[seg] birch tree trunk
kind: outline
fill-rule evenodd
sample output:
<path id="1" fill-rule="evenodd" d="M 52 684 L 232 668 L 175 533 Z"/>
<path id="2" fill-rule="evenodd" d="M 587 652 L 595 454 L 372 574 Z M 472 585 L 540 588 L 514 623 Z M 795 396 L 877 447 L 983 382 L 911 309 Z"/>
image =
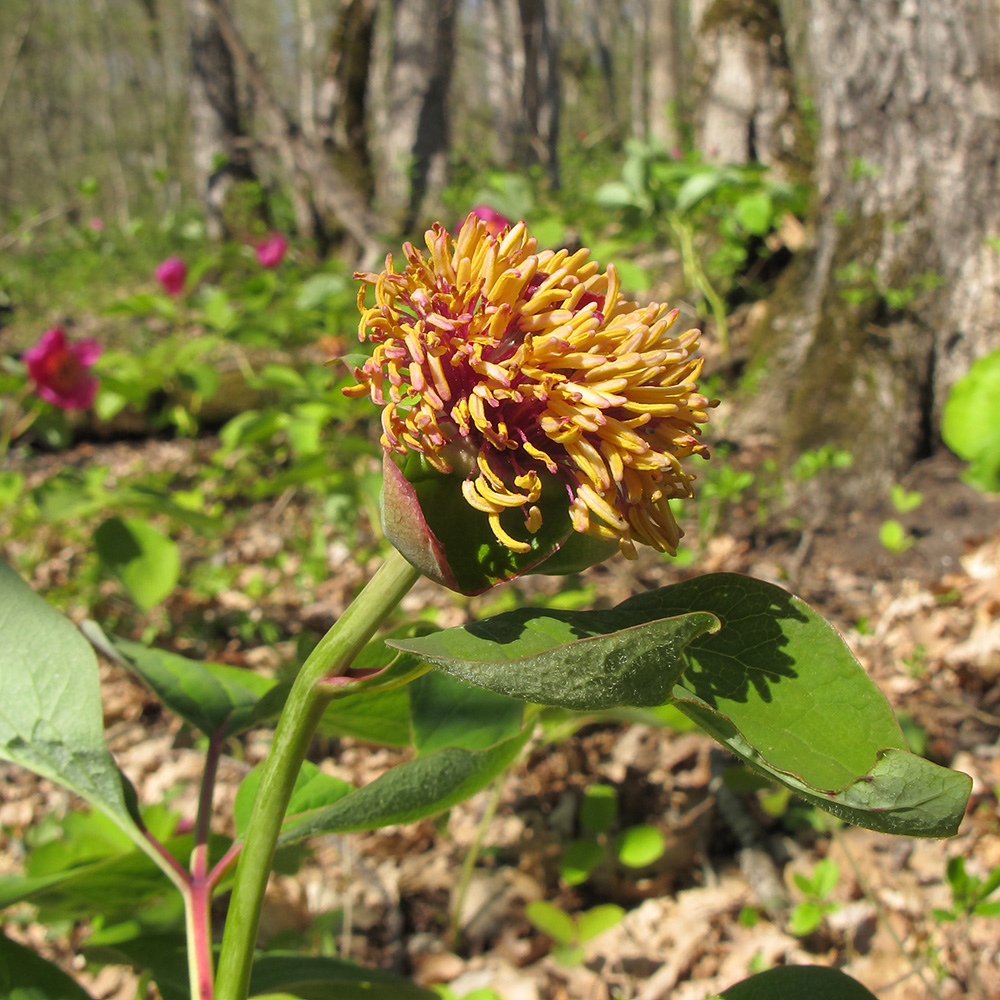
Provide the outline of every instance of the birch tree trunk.
<path id="1" fill-rule="evenodd" d="M 841 500 L 859 501 L 885 489 L 906 468 L 938 447 L 940 414 L 949 389 L 975 358 L 1000 345 L 1000 257 L 994 243 L 1000 226 L 1000 5 L 996 0 L 785 0 L 753 4 L 778 29 L 795 78 L 801 114 L 815 137 L 812 175 L 817 191 L 808 247 L 785 272 L 752 335 L 749 354 L 757 393 L 741 407 L 743 428 L 777 432 L 787 456 L 830 443 L 853 452 L 856 463 L 840 489 Z M 718 3 L 716 28 L 725 28 Z M 745 120 L 748 131 L 761 104 Z"/>

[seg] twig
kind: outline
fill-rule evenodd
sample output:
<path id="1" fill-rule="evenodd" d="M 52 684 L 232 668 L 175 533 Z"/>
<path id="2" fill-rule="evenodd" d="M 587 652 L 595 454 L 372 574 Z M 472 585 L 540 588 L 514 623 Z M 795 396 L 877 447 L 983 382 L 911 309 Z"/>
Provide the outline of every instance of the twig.
<path id="1" fill-rule="evenodd" d="M 0 239 L 0 250 L 6 249 L 20 238 L 20 236 L 70 211 L 73 207 L 72 203 L 65 204 L 44 210 L 22 224 Z"/>

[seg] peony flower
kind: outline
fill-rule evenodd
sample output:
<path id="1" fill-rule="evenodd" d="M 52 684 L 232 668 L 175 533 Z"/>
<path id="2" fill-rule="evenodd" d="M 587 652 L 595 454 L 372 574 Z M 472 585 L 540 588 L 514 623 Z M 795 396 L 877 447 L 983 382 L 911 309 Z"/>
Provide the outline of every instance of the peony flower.
<path id="1" fill-rule="evenodd" d="M 674 555 L 681 534 L 668 500 L 691 496 L 693 477 L 681 464 L 690 454 L 708 454 L 696 437 L 712 403 L 696 389 L 703 359 L 693 357 L 701 332 L 670 333 L 678 314 L 657 303 L 642 307 L 622 298 L 614 266 L 602 273 L 587 251 L 540 251 L 522 222 L 500 236 L 490 235 L 488 224 L 472 213 L 454 240 L 439 224 L 425 234 L 428 255 L 405 243 L 407 267 L 395 273 L 391 254 L 382 273 L 359 274 L 360 339 L 374 341 L 372 357 L 352 370 L 357 383 L 344 391 L 351 396 L 367 395 L 382 408 L 382 445 L 387 456 L 384 517 L 388 537 L 416 533 L 406 545 L 427 550 L 419 558 L 398 545 L 419 569 L 437 561 L 439 578 L 450 585 L 448 560 L 467 557 L 456 543 L 463 536 L 465 549 L 483 546 L 454 522 L 468 523 L 470 513 L 488 523 L 487 542 L 513 552 L 512 571 L 498 567 L 491 582 L 525 570 L 525 559 L 541 562 L 576 534 L 616 544 L 627 557 L 634 557 L 637 542 Z M 458 532 L 448 554 L 439 535 Z M 462 495 L 457 508 L 441 484 Z M 375 305 L 365 307 L 367 288 L 375 289 Z M 554 536 L 542 527 L 555 518 Z"/>
<path id="2" fill-rule="evenodd" d="M 184 261 L 178 257 L 171 256 L 167 258 L 158 265 L 155 270 L 155 276 L 167 294 L 175 297 L 180 295 L 183 291 L 187 275 L 187 267 Z"/>
<path id="3" fill-rule="evenodd" d="M 285 237 L 279 233 L 273 233 L 264 241 L 256 245 L 255 249 L 258 262 L 263 268 L 272 269 L 278 267 L 282 261 L 288 249 L 288 243 Z"/>
<path id="4" fill-rule="evenodd" d="M 24 357 L 30 378 L 36 383 L 38 396 L 63 410 L 83 410 L 92 406 L 99 384 L 98 379 L 90 374 L 90 368 L 102 353 L 103 347 L 92 339 L 87 338 L 70 343 L 62 327 L 56 327 L 43 333 L 37 344 L 25 352 Z"/>
<path id="5" fill-rule="evenodd" d="M 100 217 L 92 217 L 88 223 L 89 227 L 93 232 L 98 233 L 102 232 L 105 228 L 105 223 Z"/>
<path id="6" fill-rule="evenodd" d="M 503 230 L 511 225 L 510 220 L 490 206 L 483 204 L 474 206 L 469 213 L 482 221 L 486 226 L 486 230 L 490 236 L 498 236 Z"/>

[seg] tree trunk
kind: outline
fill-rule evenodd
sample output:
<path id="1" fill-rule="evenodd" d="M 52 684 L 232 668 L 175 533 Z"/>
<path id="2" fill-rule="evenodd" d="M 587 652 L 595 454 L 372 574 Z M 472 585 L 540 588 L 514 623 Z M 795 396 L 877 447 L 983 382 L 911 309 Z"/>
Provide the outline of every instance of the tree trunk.
<path id="1" fill-rule="evenodd" d="M 561 100 L 558 65 L 558 29 L 556 4 L 551 0 L 518 0 L 522 25 L 524 56 L 524 80 L 523 101 L 526 148 L 525 162 L 540 162 L 546 169 L 552 189 L 558 189 L 560 182 L 558 151 L 559 123 Z"/>
<path id="2" fill-rule="evenodd" d="M 755 396 L 742 405 L 741 427 L 776 432 L 788 457 L 829 443 L 851 452 L 856 460 L 848 478 L 837 486 L 839 499 L 857 502 L 883 490 L 910 465 L 939 446 L 939 415 L 950 388 L 975 358 L 1000 345 L 1000 260 L 992 240 L 1000 230 L 1000 13 L 997 0 L 819 0 L 742 4 L 719 1 L 715 11 L 758 7 L 780 28 L 798 87 L 811 104 L 799 108 L 815 138 L 813 181 L 817 190 L 809 247 L 787 268 L 751 337 L 750 354 Z"/>
<path id="3" fill-rule="evenodd" d="M 678 145 L 680 137 L 676 126 L 678 111 L 677 62 L 674 18 L 677 7 L 669 0 L 650 0 L 648 10 L 648 72 L 647 97 L 645 111 L 645 133 L 647 140 L 663 149 L 669 150 Z"/>
<path id="4" fill-rule="evenodd" d="M 244 75 L 253 94 L 263 140 L 277 152 L 288 178 L 300 232 L 317 240 L 321 250 L 325 249 L 334 228 L 338 224 L 357 245 L 359 261 L 366 266 L 374 266 L 381 249 L 378 235 L 383 227 L 371 211 L 363 194 L 337 166 L 318 138 L 311 140 L 304 134 L 302 128 L 281 105 L 270 82 L 260 69 L 253 53 L 245 43 L 224 0 L 206 0 L 214 16 L 231 57 Z"/>
<path id="5" fill-rule="evenodd" d="M 219 239 L 226 235 L 225 208 L 227 194 L 236 180 L 252 178 L 247 138 L 242 127 L 233 59 L 207 0 L 189 0 L 189 33 L 191 64 L 189 99 L 192 160 L 197 194 L 204 207 L 207 233 L 210 239 Z"/>
<path id="6" fill-rule="evenodd" d="M 330 38 L 329 53 L 322 81 L 317 91 L 317 115 L 319 136 L 324 148 L 344 174 L 368 199 L 375 193 L 367 131 L 368 84 L 372 57 L 376 7 L 376 0 L 348 0 L 343 5 Z"/>
<path id="7" fill-rule="evenodd" d="M 561 105 L 557 15 L 554 0 L 486 0 L 483 5 L 484 73 L 488 86 L 485 98 L 489 105 L 495 158 L 513 171 L 522 171 L 531 164 L 542 164 L 554 189 L 559 185 L 558 143 Z"/>
<path id="8" fill-rule="evenodd" d="M 383 213 L 396 220 L 403 231 L 413 230 L 418 221 L 439 210 L 438 197 L 446 182 L 447 155 L 449 147 L 448 98 L 454 60 L 457 0 L 393 0 L 391 7 L 390 39 L 380 81 L 384 92 L 376 135 L 376 198 Z"/>

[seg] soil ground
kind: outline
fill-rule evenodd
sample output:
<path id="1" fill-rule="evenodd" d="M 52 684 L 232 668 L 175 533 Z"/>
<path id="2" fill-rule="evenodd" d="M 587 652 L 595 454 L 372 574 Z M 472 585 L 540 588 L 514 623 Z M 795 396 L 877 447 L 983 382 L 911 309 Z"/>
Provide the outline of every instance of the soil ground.
<path id="1" fill-rule="evenodd" d="M 322 913 L 343 912 L 334 935 L 339 952 L 367 965 L 396 969 L 424 984 L 448 983 L 456 996 L 487 986 L 505 1000 L 703 1000 L 756 970 L 791 962 L 841 966 L 883 1000 L 993 1000 L 1000 995 L 1000 918 L 980 916 L 942 923 L 931 914 L 952 901 L 944 875 L 948 859 L 962 856 L 969 871 L 983 878 L 1000 863 L 998 811 L 1000 708 L 1000 503 L 961 484 L 957 462 L 941 455 L 915 469 L 903 484 L 924 494 L 920 507 L 901 518 L 914 544 L 898 555 L 879 544 L 879 525 L 897 514 L 886 503 L 839 518 L 817 516 L 794 528 L 762 519 L 752 506 L 731 508 L 695 563 L 682 569 L 646 551 L 635 564 L 615 559 L 588 573 L 602 606 L 695 573 L 734 570 L 770 580 L 795 591 L 835 623 L 912 731 L 926 735 L 926 755 L 973 776 L 974 793 L 960 834 L 949 841 L 918 841 L 817 822 L 815 813 L 754 793 L 736 794 L 718 779 L 728 761 L 708 737 L 636 724 L 592 723 L 558 744 L 538 741 L 495 791 L 484 791 L 437 821 L 321 840 L 297 876 L 272 879 L 262 930 L 265 940 L 292 933 L 309 936 Z M 192 809 L 202 757 L 177 721 L 157 710 L 148 692 L 118 667 L 102 666 L 108 745 L 147 803 L 181 787 L 173 808 Z M 637 872 L 607 863 L 589 882 L 571 889 L 559 881 L 557 863 L 561 847 L 575 835 L 576 810 L 584 788 L 595 781 L 617 787 L 624 821 L 656 824 L 669 845 L 657 863 Z M 356 567 L 347 545 L 328 547 L 329 578 L 312 594 L 301 594 L 277 578 L 255 608 L 284 633 L 276 647 L 234 637 L 211 656 L 257 669 L 274 669 L 304 621 L 320 627 L 337 616 L 374 564 Z M 51 784 L 10 766 L 0 770 L 0 858 L 3 872 L 17 870 L 27 827 L 70 806 L 70 797 Z M 583 963 L 566 968 L 550 957 L 551 944 L 523 915 L 527 901 L 551 900 L 570 912 L 613 901 L 629 911 L 620 924 L 588 944 Z M 234 557 L 251 568 L 273 554 L 297 525 L 294 496 L 286 505 L 261 504 L 228 543 Z M 43 927 L 19 921 L 5 929 L 71 968 L 95 997 L 122 1000 L 134 997 L 137 980 L 129 971 L 110 967 L 91 977 L 65 940 L 49 940 Z M 823 856 L 836 859 L 842 872 L 830 899 L 838 904 L 814 934 L 796 938 L 788 929 L 789 911 L 802 897 L 791 876 L 809 872 Z M 144 464 L 181 468 L 195 457 L 189 442 L 83 445 L 58 461 L 105 462 L 125 474 L 141 448 Z M 400 758 L 400 753 L 341 740 L 315 745 L 312 758 L 330 772 L 364 784 Z M 242 760 L 224 759 L 215 806 L 218 829 L 226 830 L 234 792 L 243 774 L 265 754 L 268 733 L 250 733 Z M 444 626 L 473 617 L 481 603 L 457 602 L 432 584 L 420 583 L 407 598 L 409 608 L 435 604 Z M 238 587 L 197 608 L 181 593 L 164 613 L 178 620 L 191 613 L 221 616 L 252 605 Z M 79 553 L 63 548 L 36 565 L 32 584 L 44 590 L 70 574 Z M 458 872 L 480 833 L 483 847 L 461 900 Z M 752 466 L 759 457 L 751 447 L 735 459 Z M 553 592 L 560 582 L 540 579 L 532 585 Z"/>

